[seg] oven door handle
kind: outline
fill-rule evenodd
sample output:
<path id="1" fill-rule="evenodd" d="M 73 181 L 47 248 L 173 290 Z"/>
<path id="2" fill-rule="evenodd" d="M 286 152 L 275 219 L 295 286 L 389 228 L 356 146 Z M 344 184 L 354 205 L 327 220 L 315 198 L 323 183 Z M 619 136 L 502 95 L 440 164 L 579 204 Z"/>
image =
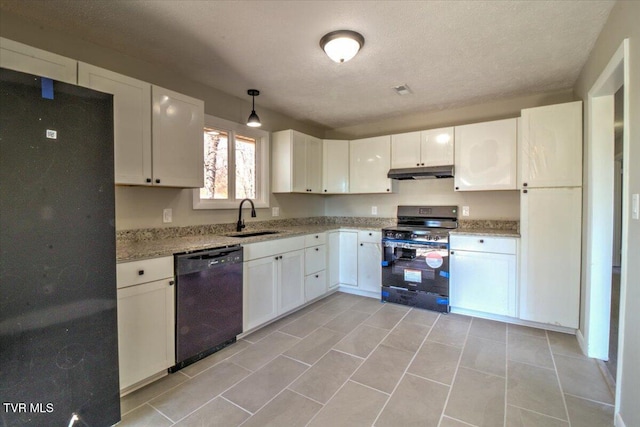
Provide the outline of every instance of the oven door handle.
<path id="1" fill-rule="evenodd" d="M 426 248 L 441 249 L 445 250 L 448 249 L 448 243 L 435 242 L 421 243 L 396 242 L 391 241 L 383 241 L 382 245 L 385 247 L 401 248 L 406 249 L 424 249 Z"/>

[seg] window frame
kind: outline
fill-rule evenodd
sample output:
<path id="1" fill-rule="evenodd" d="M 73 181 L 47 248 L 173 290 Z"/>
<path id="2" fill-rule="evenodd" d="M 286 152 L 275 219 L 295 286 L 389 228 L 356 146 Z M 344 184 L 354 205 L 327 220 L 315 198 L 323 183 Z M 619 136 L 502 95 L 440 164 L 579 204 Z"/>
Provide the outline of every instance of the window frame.
<path id="1" fill-rule="evenodd" d="M 210 127 L 228 132 L 229 148 L 229 157 L 228 161 L 229 169 L 229 199 L 200 199 L 200 188 L 193 189 L 193 209 L 236 209 L 241 200 L 235 198 L 235 181 L 236 177 L 235 160 L 235 134 L 256 139 L 256 198 L 252 199 L 256 208 L 270 208 L 270 194 L 269 163 L 270 133 L 266 131 L 205 114 L 204 127 Z M 204 139 L 202 148 L 204 151 Z"/>

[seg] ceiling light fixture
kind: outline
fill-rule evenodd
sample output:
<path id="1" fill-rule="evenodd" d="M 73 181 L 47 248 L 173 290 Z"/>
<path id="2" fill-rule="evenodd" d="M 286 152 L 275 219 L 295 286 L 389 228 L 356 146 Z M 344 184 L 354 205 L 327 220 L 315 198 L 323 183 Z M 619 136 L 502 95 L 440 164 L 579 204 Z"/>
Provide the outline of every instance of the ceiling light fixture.
<path id="1" fill-rule="evenodd" d="M 338 30 L 329 33 L 323 36 L 320 41 L 320 46 L 331 59 L 338 63 L 342 63 L 348 61 L 353 58 L 364 45 L 364 37 L 360 34 L 354 31 L 348 30 Z"/>
<path id="2" fill-rule="evenodd" d="M 254 127 L 260 127 L 261 123 L 259 118 L 255 111 L 255 96 L 258 96 L 260 94 L 259 90 L 253 89 L 249 89 L 247 92 L 249 96 L 252 96 L 252 110 L 250 115 L 247 121 L 247 126 Z"/>

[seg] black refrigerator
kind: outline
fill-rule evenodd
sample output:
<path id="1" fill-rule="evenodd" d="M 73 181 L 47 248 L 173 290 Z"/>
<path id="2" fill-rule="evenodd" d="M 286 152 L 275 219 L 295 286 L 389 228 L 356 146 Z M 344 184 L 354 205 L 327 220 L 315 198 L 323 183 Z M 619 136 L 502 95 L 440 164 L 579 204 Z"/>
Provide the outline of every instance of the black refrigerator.
<path id="1" fill-rule="evenodd" d="M 117 339 L 113 130 L 112 96 L 84 88 L 0 68 L 0 405 L 0 424 L 6 426 L 110 426 L 120 421 Z"/>

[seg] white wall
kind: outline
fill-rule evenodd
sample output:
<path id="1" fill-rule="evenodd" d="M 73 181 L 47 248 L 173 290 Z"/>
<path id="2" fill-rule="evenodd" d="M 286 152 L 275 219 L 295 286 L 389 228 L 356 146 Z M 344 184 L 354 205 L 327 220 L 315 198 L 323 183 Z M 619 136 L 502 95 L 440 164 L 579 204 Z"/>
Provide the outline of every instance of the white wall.
<path id="1" fill-rule="evenodd" d="M 588 92 L 624 39 L 629 37 L 629 73 L 630 77 L 628 122 L 629 144 L 629 168 L 625 172 L 629 178 L 629 194 L 640 193 L 640 118 L 640 24 L 640 1 L 617 1 L 575 86 L 576 94 L 582 99 L 587 99 Z M 640 324 L 640 220 L 630 220 L 628 224 L 627 237 L 630 249 L 621 258 L 627 269 L 627 281 L 626 298 L 624 302 L 625 323 L 626 327 L 621 336 L 621 349 L 622 362 L 618 367 L 621 379 L 619 400 L 620 416 L 627 427 L 640 425 L 640 365 L 638 359 L 640 352 L 640 334 L 637 329 Z M 628 199 L 626 207 L 631 208 Z"/>

